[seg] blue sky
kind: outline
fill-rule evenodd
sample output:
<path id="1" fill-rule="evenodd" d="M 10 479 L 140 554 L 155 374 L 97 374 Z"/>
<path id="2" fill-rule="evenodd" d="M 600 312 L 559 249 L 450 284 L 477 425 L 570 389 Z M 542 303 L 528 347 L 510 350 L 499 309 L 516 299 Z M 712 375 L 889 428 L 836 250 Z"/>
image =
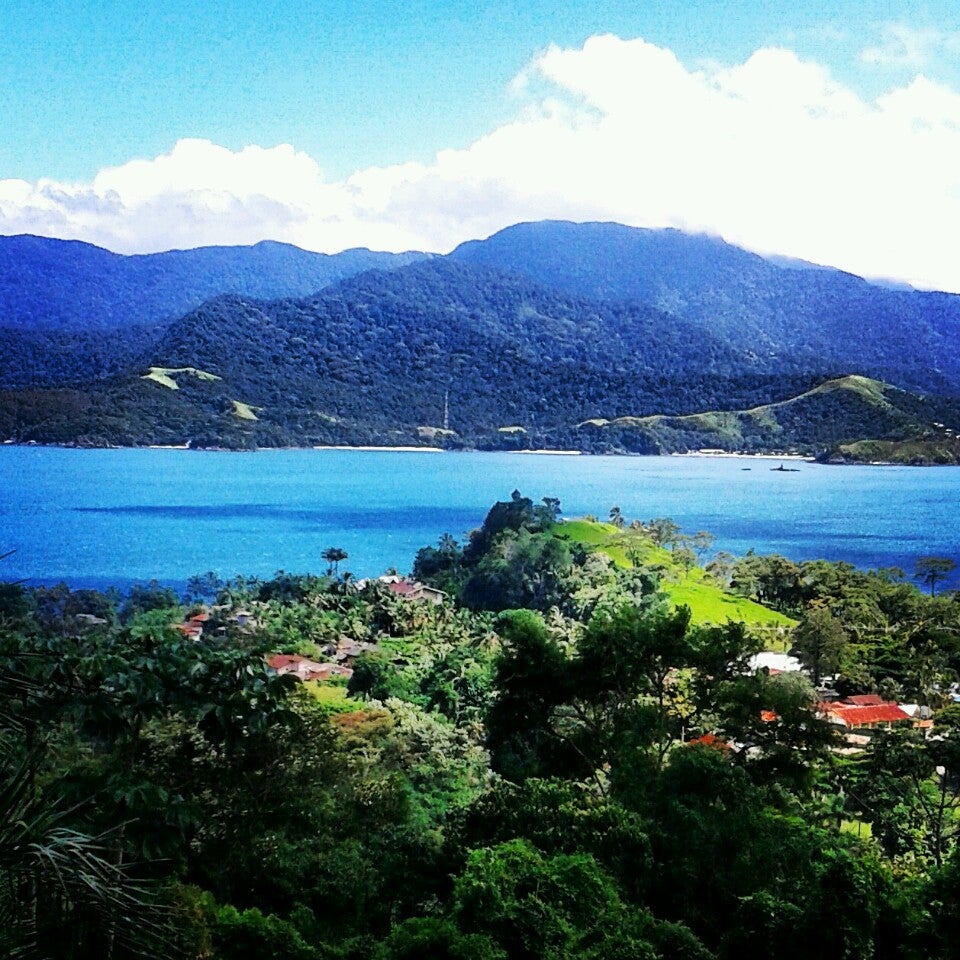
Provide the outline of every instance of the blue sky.
<path id="1" fill-rule="evenodd" d="M 562 0 L 391 3 L 289 0 L 134 3 L 127 0 L 17 0 L 0 12 L 0 233 L 28 232 L 83 239 L 125 252 L 273 238 L 330 251 L 352 245 L 439 250 L 524 218 L 599 219 L 709 231 L 756 250 L 804 257 L 863 273 L 960 291 L 960 270 L 949 253 L 960 241 L 960 10 L 955 3 L 794 2 L 573 2 Z"/>
<path id="2" fill-rule="evenodd" d="M 871 94 L 902 69 L 869 67 L 858 59 L 861 49 L 878 41 L 883 23 L 904 22 L 918 30 L 960 28 L 957 4 L 857 2 L 810 4 L 746 0 L 671 3 L 550 0 L 398 3 L 363 0 L 264 0 L 254 3 L 231 0 L 168 0 L 157 4 L 124 0 L 22 0 L 5 4 L 0 19 L 0 80 L 4 94 L 0 114 L 0 177 L 86 179 L 103 166 L 160 154 L 182 137 L 202 137 L 231 148 L 289 143 L 315 157 L 329 176 L 343 176 L 364 166 L 428 159 L 439 149 L 465 146 L 511 115 L 510 81 L 537 52 L 550 44 L 572 47 L 601 32 L 636 37 L 670 48 L 687 65 L 710 59 L 732 64 L 761 46 L 782 45 L 830 65 L 838 77 Z M 934 71 L 958 88 L 958 57 L 944 56 Z"/>

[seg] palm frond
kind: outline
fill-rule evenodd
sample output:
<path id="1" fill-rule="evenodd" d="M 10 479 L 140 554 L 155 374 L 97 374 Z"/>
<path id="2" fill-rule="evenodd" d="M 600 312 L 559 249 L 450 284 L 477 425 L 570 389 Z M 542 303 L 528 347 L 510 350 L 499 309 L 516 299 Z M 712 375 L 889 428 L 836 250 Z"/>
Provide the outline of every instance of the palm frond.
<path id="1" fill-rule="evenodd" d="M 10 957 L 85 956 L 99 946 L 102 954 L 108 944 L 113 957 L 164 958 L 166 937 L 164 910 L 156 903 L 150 884 L 135 877 L 134 865 L 116 863 L 119 846 L 117 830 L 93 838 L 69 826 L 68 819 L 74 811 L 61 809 L 33 789 L 32 772 L 36 761 L 29 756 L 6 768 L 7 774 L 0 783 L 0 952 Z"/>

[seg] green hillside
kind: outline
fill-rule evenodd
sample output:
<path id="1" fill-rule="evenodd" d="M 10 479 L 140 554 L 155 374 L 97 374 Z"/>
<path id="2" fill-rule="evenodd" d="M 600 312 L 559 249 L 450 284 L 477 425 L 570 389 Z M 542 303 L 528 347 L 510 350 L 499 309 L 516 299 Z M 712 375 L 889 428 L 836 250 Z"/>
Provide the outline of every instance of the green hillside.
<path id="1" fill-rule="evenodd" d="M 960 439 L 949 431 L 943 431 L 940 435 L 899 441 L 891 440 L 862 440 L 847 444 L 839 444 L 819 458 L 824 462 L 835 463 L 874 463 L 916 465 L 951 465 L 960 463 Z"/>
<path id="2" fill-rule="evenodd" d="M 629 446 L 645 444 L 665 453 L 712 449 L 728 452 L 789 452 L 821 455 L 827 450 L 841 449 L 852 459 L 888 459 L 892 456 L 860 456 L 851 445 L 866 440 L 883 444 L 910 442 L 939 445 L 940 453 L 931 462 L 958 462 L 953 404 L 944 404 L 903 391 L 886 383 L 863 376 L 849 375 L 830 379 L 787 399 L 738 410 L 711 410 L 679 416 L 657 415 L 586 420 L 579 425 L 584 434 L 605 436 L 611 443 Z M 913 451 L 901 459 L 910 463 Z"/>
<path id="3" fill-rule="evenodd" d="M 661 585 L 675 604 L 689 606 L 694 623 L 722 623 L 728 620 L 741 621 L 755 626 L 788 628 L 796 625 L 794 620 L 755 602 L 726 592 L 712 582 L 701 566 L 693 566 L 686 573 L 670 550 L 657 545 L 642 531 L 619 529 L 612 524 L 580 518 L 565 521 L 556 527 L 557 534 L 607 555 L 619 566 L 630 567 L 636 563 L 666 568 Z"/>

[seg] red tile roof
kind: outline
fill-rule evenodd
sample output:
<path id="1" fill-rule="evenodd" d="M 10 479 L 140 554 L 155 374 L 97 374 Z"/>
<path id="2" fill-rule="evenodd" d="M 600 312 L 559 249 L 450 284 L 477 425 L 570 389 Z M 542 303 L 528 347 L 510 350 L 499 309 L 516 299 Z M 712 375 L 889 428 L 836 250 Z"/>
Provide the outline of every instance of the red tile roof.
<path id="1" fill-rule="evenodd" d="M 291 655 L 277 654 L 267 658 L 267 665 L 276 670 L 282 667 L 298 663 L 307 658 L 297 655 Z"/>
<path id="2" fill-rule="evenodd" d="M 761 720 L 766 723 L 776 722 L 778 719 L 776 712 L 771 710 L 761 710 Z"/>
<path id="3" fill-rule="evenodd" d="M 387 584 L 387 589 L 396 594 L 405 595 L 415 592 L 416 588 L 416 585 L 402 581 L 397 582 L 392 582 Z"/>
<path id="4" fill-rule="evenodd" d="M 710 747 L 725 752 L 730 751 L 730 744 L 716 736 L 715 734 L 708 732 L 701 736 L 688 741 L 687 744 L 691 746 L 700 745 Z"/>
<path id="5" fill-rule="evenodd" d="M 834 716 L 849 727 L 855 727 L 864 726 L 875 723 L 888 723 L 906 721 L 910 721 L 911 717 L 895 703 L 881 701 L 879 705 L 869 704 L 863 705 L 838 703 L 830 704 L 825 711 Z"/>
<path id="6" fill-rule="evenodd" d="M 881 696 L 876 694 L 870 694 L 868 695 L 854 695 L 845 698 L 843 702 L 847 704 L 858 706 L 878 706 L 886 703 Z"/>

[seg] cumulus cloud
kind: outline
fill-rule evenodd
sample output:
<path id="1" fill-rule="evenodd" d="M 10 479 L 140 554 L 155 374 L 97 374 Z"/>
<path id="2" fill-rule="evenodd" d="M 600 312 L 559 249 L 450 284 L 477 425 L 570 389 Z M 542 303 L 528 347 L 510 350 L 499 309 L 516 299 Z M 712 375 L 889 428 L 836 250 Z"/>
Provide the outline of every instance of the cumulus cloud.
<path id="1" fill-rule="evenodd" d="M 670 51 L 641 40 L 597 35 L 577 49 L 547 48 L 530 62 L 514 82 L 516 118 L 461 150 L 440 151 L 432 162 L 363 169 L 342 180 L 328 181 L 317 161 L 288 145 L 232 151 L 205 140 L 180 140 L 168 154 L 103 170 L 88 184 L 0 180 L 0 233 L 29 232 L 83 239 L 125 252 L 275 238 L 325 252 L 361 245 L 382 249 L 448 250 L 462 240 L 480 237 L 517 221 L 550 218 L 614 220 L 640 226 L 670 226 L 713 233 L 754 250 L 800 257 L 867 275 L 900 279 L 923 286 L 960 291 L 960 270 L 954 261 L 960 233 L 960 94 L 921 75 L 873 100 L 865 100 L 835 79 L 827 68 L 785 49 L 761 48 L 740 64 L 687 67 Z"/>

